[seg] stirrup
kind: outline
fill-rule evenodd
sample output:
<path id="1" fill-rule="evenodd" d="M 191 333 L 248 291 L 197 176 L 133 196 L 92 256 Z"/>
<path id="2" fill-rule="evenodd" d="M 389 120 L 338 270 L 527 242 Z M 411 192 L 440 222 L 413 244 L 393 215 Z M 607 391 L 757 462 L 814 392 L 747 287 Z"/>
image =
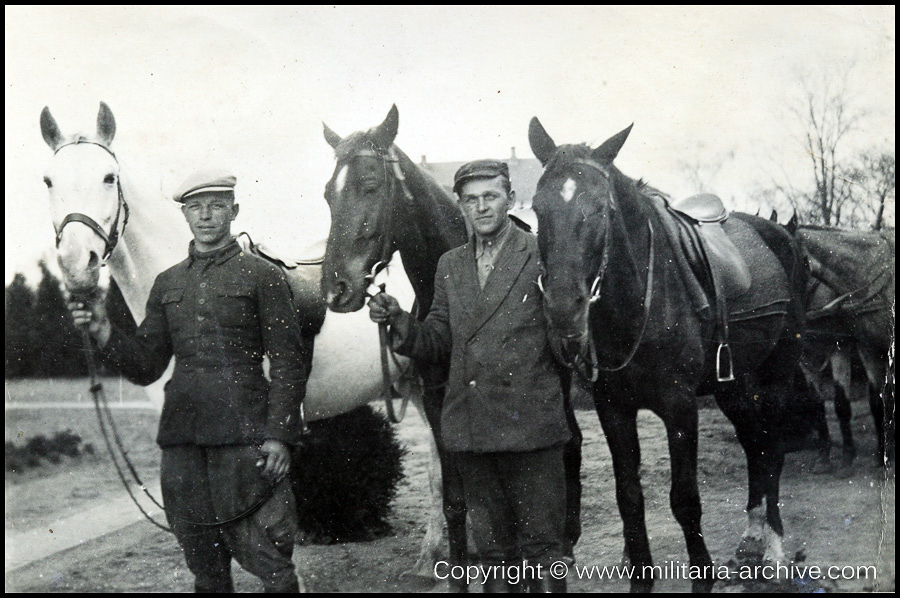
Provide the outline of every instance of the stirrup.
<path id="1" fill-rule="evenodd" d="M 732 354 L 728 343 L 720 343 L 717 350 L 716 363 L 717 378 L 718 382 L 727 382 L 734 381 Z M 727 373 L 723 376 L 723 365 L 726 365 L 727 369 Z M 725 355 L 725 363 L 723 363 L 723 348 Z"/>

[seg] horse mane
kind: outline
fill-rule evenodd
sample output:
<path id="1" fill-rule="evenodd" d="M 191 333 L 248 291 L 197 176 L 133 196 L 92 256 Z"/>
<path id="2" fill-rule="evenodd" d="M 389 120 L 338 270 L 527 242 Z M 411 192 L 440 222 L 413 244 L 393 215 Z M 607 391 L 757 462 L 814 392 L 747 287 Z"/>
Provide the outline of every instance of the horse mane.
<path id="1" fill-rule="evenodd" d="M 613 183 L 617 196 L 636 197 L 647 199 L 653 197 L 661 197 L 669 202 L 670 196 L 652 186 L 642 178 L 634 179 L 624 174 L 614 165 L 610 165 L 607 169 L 610 175 L 610 179 Z M 586 144 L 561 145 L 545 166 L 545 172 L 550 172 L 560 161 L 577 160 L 585 160 L 596 162 L 592 155 L 592 149 Z"/>

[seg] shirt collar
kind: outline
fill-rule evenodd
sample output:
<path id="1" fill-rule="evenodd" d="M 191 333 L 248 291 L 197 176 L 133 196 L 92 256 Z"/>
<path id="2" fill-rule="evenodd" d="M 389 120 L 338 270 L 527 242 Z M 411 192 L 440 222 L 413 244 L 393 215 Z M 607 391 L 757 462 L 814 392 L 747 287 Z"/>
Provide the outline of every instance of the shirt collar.
<path id="1" fill-rule="evenodd" d="M 499 235 L 486 242 L 478 237 L 477 235 L 473 235 L 474 239 L 475 257 L 477 259 L 483 255 L 486 249 L 491 248 L 495 254 L 501 249 L 508 238 L 513 227 L 515 226 L 511 220 L 507 220 L 507 226 Z"/>
<path id="2" fill-rule="evenodd" d="M 217 265 L 223 264 L 242 251 L 241 247 L 237 242 L 236 238 L 232 238 L 231 242 L 221 248 L 207 252 L 202 252 L 196 249 L 193 239 L 189 245 L 189 266 L 198 260 L 211 260 Z"/>

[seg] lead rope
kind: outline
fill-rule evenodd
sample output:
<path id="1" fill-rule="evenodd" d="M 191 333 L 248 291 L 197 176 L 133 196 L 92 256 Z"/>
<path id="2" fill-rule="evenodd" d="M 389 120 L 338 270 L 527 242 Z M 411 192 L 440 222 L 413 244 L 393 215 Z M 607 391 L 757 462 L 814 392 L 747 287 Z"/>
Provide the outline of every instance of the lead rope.
<path id="1" fill-rule="evenodd" d="M 119 459 L 124 462 L 134 480 L 154 505 L 164 512 L 165 508 L 150 492 L 141 479 L 128 455 L 128 451 L 124 447 L 98 374 L 94 347 L 86 326 L 82 330 L 82 337 L 90 379 L 90 387 L 101 433 L 117 474 L 132 501 L 147 520 L 160 529 L 174 534 L 173 529 L 156 521 L 143 507 L 134 495 Z M 260 499 L 249 508 L 235 517 L 219 522 L 206 522 L 194 521 L 178 515 L 172 515 L 184 524 L 206 527 L 218 527 L 239 521 L 251 515 L 261 508 L 273 495 L 279 483 L 285 479 L 272 483 Z M 119 453 L 118 457 L 110 437 L 110 430 Z M 108 420 L 109 432 L 107 428 L 107 423 L 104 419 Z"/>

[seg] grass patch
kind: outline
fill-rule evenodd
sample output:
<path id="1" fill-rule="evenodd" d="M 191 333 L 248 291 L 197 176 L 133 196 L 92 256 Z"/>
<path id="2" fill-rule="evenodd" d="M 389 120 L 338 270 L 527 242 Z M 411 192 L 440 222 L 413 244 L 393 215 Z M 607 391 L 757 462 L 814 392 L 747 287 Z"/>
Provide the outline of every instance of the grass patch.
<path id="1" fill-rule="evenodd" d="M 77 458 L 83 455 L 93 455 L 95 451 L 91 443 L 82 443 L 82 437 L 68 429 L 64 431 L 55 433 L 49 438 L 41 434 L 31 438 L 23 445 L 19 446 L 10 441 L 5 441 L 5 471 L 9 473 L 22 472 L 49 463 L 57 464 L 61 462 L 63 457 Z"/>

